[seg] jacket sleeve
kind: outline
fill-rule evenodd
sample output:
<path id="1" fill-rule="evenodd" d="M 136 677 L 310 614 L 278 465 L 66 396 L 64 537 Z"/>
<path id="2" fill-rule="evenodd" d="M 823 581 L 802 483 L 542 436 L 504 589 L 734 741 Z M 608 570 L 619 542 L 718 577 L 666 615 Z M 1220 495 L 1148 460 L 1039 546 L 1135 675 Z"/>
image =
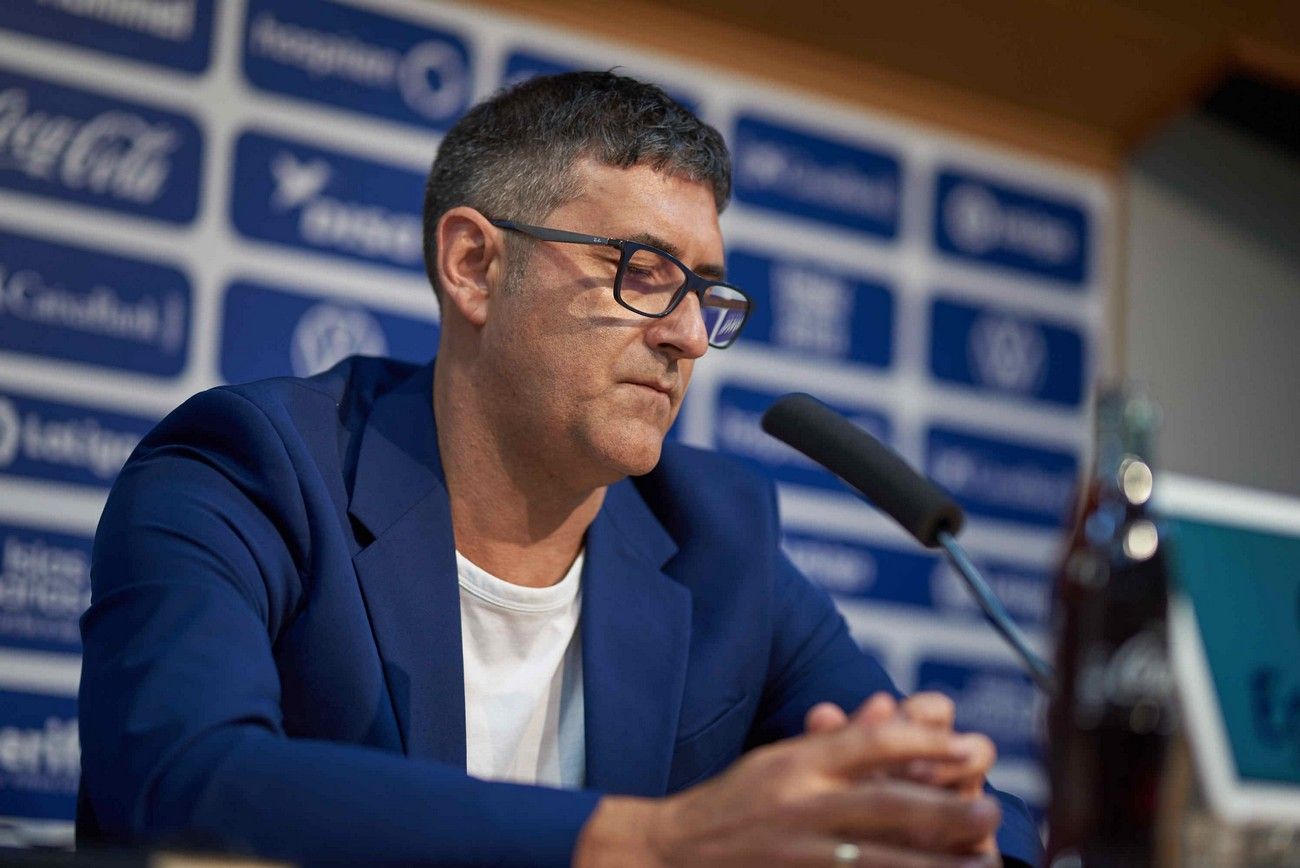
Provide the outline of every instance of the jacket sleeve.
<path id="1" fill-rule="evenodd" d="M 188 402 L 145 439 L 113 488 L 96 537 L 92 573 L 92 603 L 82 622 L 84 654 L 80 700 L 83 775 L 78 820 L 79 842 L 136 845 L 163 843 L 216 847 L 312 864 L 415 864 L 568 865 L 577 836 L 600 795 L 479 781 L 452 767 L 354 745 L 288 738 L 282 724 L 279 677 L 272 652 L 278 633 L 297 608 L 309 575 L 309 531 L 294 466 L 268 416 L 245 397 L 216 389 Z"/>
<path id="2" fill-rule="evenodd" d="M 853 639 L 844 620 L 827 593 L 804 577 L 783 553 L 779 553 L 773 589 L 773 632 L 767 683 L 751 735 L 751 746 L 802 733 L 806 711 L 819 702 L 830 701 L 851 712 L 874 693 L 883 691 L 902 697 L 892 680 L 877 661 L 861 649 Z M 1038 865 L 1042 855 L 1042 843 L 1024 802 L 1016 796 L 986 787 L 1001 802 L 1003 818 L 997 838 L 1004 859 L 1010 864 Z"/>

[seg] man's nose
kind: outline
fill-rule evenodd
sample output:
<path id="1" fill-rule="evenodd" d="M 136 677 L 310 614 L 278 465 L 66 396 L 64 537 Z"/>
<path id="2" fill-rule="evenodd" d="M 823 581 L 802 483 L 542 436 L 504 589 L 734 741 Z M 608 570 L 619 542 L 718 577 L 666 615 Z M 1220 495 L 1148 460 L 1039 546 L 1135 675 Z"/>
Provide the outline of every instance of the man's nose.
<path id="1" fill-rule="evenodd" d="M 653 320 L 647 332 L 647 339 L 653 347 L 676 358 L 697 359 L 708 350 L 708 335 L 702 313 L 698 293 L 690 292 L 668 316 Z"/>

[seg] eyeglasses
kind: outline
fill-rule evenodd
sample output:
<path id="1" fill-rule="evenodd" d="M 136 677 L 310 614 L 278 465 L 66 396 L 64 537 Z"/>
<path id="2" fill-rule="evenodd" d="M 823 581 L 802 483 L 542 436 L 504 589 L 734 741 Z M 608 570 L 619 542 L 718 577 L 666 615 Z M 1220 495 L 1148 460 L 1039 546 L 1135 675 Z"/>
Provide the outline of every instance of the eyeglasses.
<path id="1" fill-rule="evenodd" d="M 615 239 L 517 223 L 506 220 L 490 220 L 493 225 L 546 241 L 604 246 L 619 250 L 621 254 L 614 280 L 613 290 L 616 301 L 622 306 L 638 314 L 653 318 L 662 318 L 670 315 L 690 291 L 697 294 L 710 346 L 721 349 L 733 344 L 751 312 L 752 300 L 737 287 L 698 275 L 671 254 L 659 248 L 635 241 Z"/>

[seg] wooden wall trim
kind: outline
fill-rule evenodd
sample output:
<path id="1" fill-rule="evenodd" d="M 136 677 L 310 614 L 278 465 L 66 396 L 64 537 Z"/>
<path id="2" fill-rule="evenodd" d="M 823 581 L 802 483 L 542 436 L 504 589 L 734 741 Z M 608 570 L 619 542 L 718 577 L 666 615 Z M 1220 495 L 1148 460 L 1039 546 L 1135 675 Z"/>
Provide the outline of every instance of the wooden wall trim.
<path id="1" fill-rule="evenodd" d="M 801 90 L 850 106 L 894 115 L 1087 168 L 1118 172 L 1126 155 L 1121 142 L 1113 133 L 939 82 L 750 31 L 715 20 L 637 0 L 598 3 L 591 0 L 480 0 L 478 5 L 618 42 L 628 42 L 630 21 L 635 21 L 636 43 L 647 51 L 680 58 L 701 66 L 711 66 L 766 82 Z"/>

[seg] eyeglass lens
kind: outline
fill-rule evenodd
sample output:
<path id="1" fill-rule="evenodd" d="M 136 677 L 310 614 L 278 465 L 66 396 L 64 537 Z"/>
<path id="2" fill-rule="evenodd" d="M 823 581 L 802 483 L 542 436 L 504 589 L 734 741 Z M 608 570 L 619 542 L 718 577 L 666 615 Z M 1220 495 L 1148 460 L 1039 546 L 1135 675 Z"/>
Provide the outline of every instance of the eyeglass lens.
<path id="1" fill-rule="evenodd" d="M 651 315 L 661 314 L 667 309 L 688 276 L 678 264 L 656 252 L 646 249 L 636 249 L 628 258 L 623 270 L 619 294 L 623 303 L 640 312 Z M 701 309 L 710 343 L 715 346 L 725 346 L 733 341 L 744 322 L 748 304 L 744 296 L 738 291 L 726 286 L 716 285 L 706 288 L 701 297 Z"/>

